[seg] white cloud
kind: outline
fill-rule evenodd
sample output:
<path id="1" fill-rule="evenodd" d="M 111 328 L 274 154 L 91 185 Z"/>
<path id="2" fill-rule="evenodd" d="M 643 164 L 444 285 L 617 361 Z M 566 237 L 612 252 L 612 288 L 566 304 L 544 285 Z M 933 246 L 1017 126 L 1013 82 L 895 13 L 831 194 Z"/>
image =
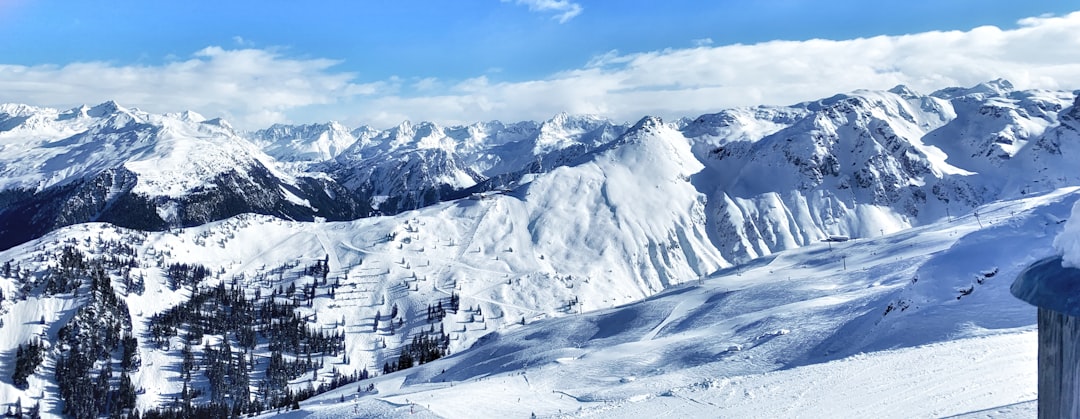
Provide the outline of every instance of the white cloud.
<path id="1" fill-rule="evenodd" d="M 133 106 L 154 112 L 164 112 L 193 109 L 208 115 L 224 115 L 238 126 L 246 128 L 259 127 L 268 122 L 282 122 L 289 111 L 304 106 L 336 103 L 343 98 L 374 94 L 387 86 L 387 82 L 360 84 L 353 82 L 354 75 L 330 70 L 338 61 L 323 59 L 289 59 L 269 50 L 251 49 L 228 50 L 218 47 L 208 47 L 183 60 L 172 61 L 156 66 L 119 66 L 104 62 L 80 62 L 62 66 L 50 65 L 28 66 L 0 64 L 0 101 L 63 107 L 114 100 L 126 106 Z"/>
<path id="2" fill-rule="evenodd" d="M 514 3 L 527 6 L 530 11 L 557 14 L 552 17 L 560 22 L 558 23 L 564 23 L 577 16 L 583 11 L 583 7 L 579 4 L 568 0 L 512 0 Z M 510 2 L 511 0 L 502 0 L 504 2 Z"/>
<path id="3" fill-rule="evenodd" d="M 440 95 L 374 97 L 353 113 L 376 125 L 389 125 L 399 121 L 381 120 L 378 115 L 408 115 L 412 118 L 456 122 L 496 119 L 510 120 L 545 119 L 560 111 L 602 114 L 619 120 L 634 121 L 647 114 L 666 117 L 695 116 L 731 107 L 761 104 L 790 104 L 863 88 L 887 89 L 901 83 L 924 93 L 951 86 L 969 86 L 997 78 L 1006 78 L 1019 88 L 1080 89 L 1080 12 L 1065 16 L 1024 19 L 1017 28 L 1005 30 L 989 26 L 963 31 L 938 31 L 899 36 L 883 36 L 845 40 L 776 41 L 747 45 L 704 46 L 629 54 L 612 51 L 595 57 L 582 67 L 554 74 L 545 79 L 520 82 L 501 82 L 482 77 L 462 82 Z"/>
<path id="4" fill-rule="evenodd" d="M 250 40 L 248 40 L 240 36 L 233 36 L 232 39 L 234 43 L 238 46 L 243 47 L 252 47 L 254 46 L 254 42 Z"/>
<path id="5" fill-rule="evenodd" d="M 440 83 L 438 79 L 434 77 L 429 77 L 418 80 L 412 86 L 415 90 L 423 92 L 432 91 L 439 87 Z"/>
<path id="6" fill-rule="evenodd" d="M 1022 20 L 1015 30 L 983 27 L 967 30 L 841 40 L 775 41 L 749 45 L 702 46 L 630 54 L 613 51 L 598 56 L 579 68 L 562 71 L 539 80 L 501 82 L 499 73 L 479 74 L 463 81 L 426 78 L 359 81 L 354 74 L 334 71 L 337 60 L 288 58 L 273 50 L 207 48 L 183 59 L 156 66 L 119 66 L 103 62 L 74 63 L 62 66 L 0 65 L 0 102 L 18 102 L 49 106 L 71 106 L 114 99 L 125 105 L 158 112 L 192 109 L 209 116 L 223 115 L 240 128 L 258 128 L 288 119 L 301 123 L 336 119 L 354 125 L 393 126 L 405 119 L 457 123 L 496 119 L 506 120 L 545 119 L 559 112 L 599 114 L 623 121 L 636 121 L 646 114 L 665 117 L 696 116 L 730 107 L 763 104 L 790 104 L 862 88 L 886 89 L 900 83 L 926 93 L 948 86 L 968 86 L 1001 77 L 1022 88 L 1080 89 L 1080 12 L 1060 17 L 1044 16 Z"/>

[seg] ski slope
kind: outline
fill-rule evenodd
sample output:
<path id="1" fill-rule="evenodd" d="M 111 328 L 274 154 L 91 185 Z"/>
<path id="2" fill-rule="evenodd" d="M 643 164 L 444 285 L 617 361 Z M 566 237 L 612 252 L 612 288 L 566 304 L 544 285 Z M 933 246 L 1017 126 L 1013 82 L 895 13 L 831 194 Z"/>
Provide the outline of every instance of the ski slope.
<path id="1" fill-rule="evenodd" d="M 822 243 L 760 259 L 745 267 L 724 271 L 696 283 L 684 284 L 637 303 L 503 329 L 458 354 L 405 371 L 373 378 L 377 393 L 358 393 L 355 385 L 313 398 L 285 417 L 524 417 L 534 414 L 540 417 L 1028 417 L 1035 413 L 1036 385 L 1035 309 L 1012 297 L 1008 290 L 1014 276 L 1031 262 L 1056 252 L 1051 245 L 1080 194 L 1074 188 L 1039 197 L 990 205 L 955 219 L 883 237 L 832 244 Z"/>
<path id="2" fill-rule="evenodd" d="M 1024 418 L 1036 415 L 1036 333 L 1029 329 L 1014 329 L 991 335 L 959 339 L 936 344 L 853 356 L 845 359 L 755 375 L 705 378 L 699 370 L 692 376 L 665 377 L 622 384 L 621 397 L 608 400 L 584 400 L 569 393 L 542 388 L 547 383 L 534 372 L 498 376 L 447 386 L 420 388 L 410 394 L 372 400 L 350 398 L 342 404 L 332 394 L 310 401 L 300 412 L 288 412 L 279 417 L 341 418 L 350 417 L 520 417 L 538 412 L 537 417 L 593 417 L 618 418 L 665 417 L 855 417 L 894 418 L 937 417 L 977 418 Z"/>

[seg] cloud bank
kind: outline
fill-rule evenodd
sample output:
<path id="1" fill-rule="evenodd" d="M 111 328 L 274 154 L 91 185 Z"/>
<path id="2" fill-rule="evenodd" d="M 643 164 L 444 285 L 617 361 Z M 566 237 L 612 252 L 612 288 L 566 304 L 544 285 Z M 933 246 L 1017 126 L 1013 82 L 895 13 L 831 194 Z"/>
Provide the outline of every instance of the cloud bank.
<path id="1" fill-rule="evenodd" d="M 901 83 L 924 93 L 948 86 L 968 86 L 996 78 L 1007 78 L 1020 88 L 1080 89 L 1080 12 L 1062 16 L 1023 19 L 1014 30 L 985 26 L 966 31 L 947 31 L 843 40 L 776 41 L 747 45 L 712 45 L 701 41 L 697 47 L 625 54 L 614 51 L 596 57 L 580 67 L 559 72 L 537 80 L 508 81 L 479 76 L 466 80 L 416 79 L 358 80 L 354 74 L 336 71 L 334 60 L 289 58 L 272 50 L 207 48 L 187 59 L 156 66 L 122 66 L 96 62 L 49 66 L 0 65 L 0 101 L 59 107 L 114 99 L 125 105 L 158 112 L 192 109 L 207 115 L 222 115 L 241 127 L 255 129 L 273 122 L 309 122 L 335 119 L 354 125 L 393 126 L 403 120 L 429 120 L 449 124 L 494 119 L 510 121 L 547 118 L 559 112 L 600 114 L 617 120 L 634 121 L 647 114 L 666 117 L 695 116 L 731 107 L 764 104 L 789 104 L 862 88 L 885 89 Z"/>
<path id="2" fill-rule="evenodd" d="M 164 112 L 191 109 L 210 115 L 222 115 L 240 126 L 253 127 L 288 120 L 289 111 L 308 106 L 334 103 L 343 98 L 377 93 L 388 82 L 356 83 L 352 74 L 331 71 L 338 61 L 323 59 L 289 59 L 271 50 L 249 49 L 226 50 L 219 47 L 209 47 L 195 53 L 188 59 L 155 66 L 119 66 L 104 62 L 81 62 L 58 66 L 54 65 L 26 66 L 0 64 L 0 101 L 59 107 L 66 107 L 115 100 L 126 106 L 136 106 L 152 112 Z"/>

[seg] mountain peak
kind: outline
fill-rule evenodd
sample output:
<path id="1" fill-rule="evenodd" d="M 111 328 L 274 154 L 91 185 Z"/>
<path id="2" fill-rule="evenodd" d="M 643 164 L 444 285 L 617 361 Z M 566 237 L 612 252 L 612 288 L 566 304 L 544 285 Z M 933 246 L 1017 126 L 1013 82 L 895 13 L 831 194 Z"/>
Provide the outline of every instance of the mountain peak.
<path id="1" fill-rule="evenodd" d="M 192 122 L 203 122 L 207 119 L 202 115 L 194 111 L 188 110 L 178 113 L 174 113 L 166 114 L 166 116 L 174 117 L 183 121 Z"/>
<path id="2" fill-rule="evenodd" d="M 572 115 L 566 112 L 560 112 L 542 124 L 549 127 L 555 126 L 559 127 L 580 125 L 602 121 L 604 118 L 594 115 L 587 114 L 579 115 Z"/>
<path id="3" fill-rule="evenodd" d="M 970 88 L 953 87 L 942 89 L 931 94 L 932 96 L 944 99 L 950 99 L 972 95 L 978 95 L 983 97 L 992 96 L 1002 96 L 1014 91 L 1015 89 L 1014 85 L 1006 79 L 1000 78 L 986 82 L 980 83 Z"/>
<path id="4" fill-rule="evenodd" d="M 1009 81 L 1003 78 L 999 78 L 988 82 L 982 83 L 978 86 L 984 86 L 987 88 L 995 90 L 1001 93 L 1005 93 L 1014 90 L 1014 85 Z"/>
<path id="5" fill-rule="evenodd" d="M 342 124 L 336 121 L 329 121 L 326 125 L 329 130 L 346 132 L 350 131 L 349 128 Z"/>
<path id="6" fill-rule="evenodd" d="M 905 85 L 901 84 L 888 90 L 889 93 L 895 94 L 905 99 L 912 99 L 917 98 L 922 95 L 920 95 L 916 92 Z"/>
<path id="7" fill-rule="evenodd" d="M 660 117 L 650 116 L 646 116 L 637 122 L 635 125 L 631 127 L 630 131 L 643 130 L 649 131 L 658 129 L 664 126 L 664 123 Z"/>
<path id="8" fill-rule="evenodd" d="M 117 102 L 110 100 L 90 108 L 86 112 L 86 114 L 92 117 L 105 117 L 125 110 Z"/>
<path id="9" fill-rule="evenodd" d="M 208 120 L 201 121 L 202 124 L 210 125 L 228 129 L 231 130 L 234 128 L 227 121 L 219 117 Z"/>
<path id="10" fill-rule="evenodd" d="M 564 111 L 565 112 L 560 112 L 553 116 L 549 121 L 554 124 L 564 124 L 569 121 L 570 117 L 571 117 L 568 113 Z"/>
<path id="11" fill-rule="evenodd" d="M 91 107 L 84 104 L 60 113 L 61 119 L 67 119 L 81 117 L 87 117 Z"/>

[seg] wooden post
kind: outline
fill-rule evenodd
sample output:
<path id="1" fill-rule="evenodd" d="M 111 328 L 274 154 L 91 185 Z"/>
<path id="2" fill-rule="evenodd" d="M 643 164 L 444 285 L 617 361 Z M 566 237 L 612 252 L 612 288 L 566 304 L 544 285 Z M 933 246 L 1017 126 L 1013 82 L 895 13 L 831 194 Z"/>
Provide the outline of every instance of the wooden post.
<path id="1" fill-rule="evenodd" d="M 1080 306 L 1076 303 L 1080 297 L 1080 269 L 1063 266 L 1061 258 L 1057 257 L 1038 261 L 1023 271 L 1011 287 L 1012 294 L 1018 298 L 1038 307 L 1038 415 L 1039 419 L 1080 418 Z"/>
<path id="2" fill-rule="evenodd" d="M 1039 343 L 1038 356 L 1038 418 L 1043 419 L 1072 418 L 1080 418 L 1080 318 L 1067 315 L 1045 308 L 1038 308 Z"/>

